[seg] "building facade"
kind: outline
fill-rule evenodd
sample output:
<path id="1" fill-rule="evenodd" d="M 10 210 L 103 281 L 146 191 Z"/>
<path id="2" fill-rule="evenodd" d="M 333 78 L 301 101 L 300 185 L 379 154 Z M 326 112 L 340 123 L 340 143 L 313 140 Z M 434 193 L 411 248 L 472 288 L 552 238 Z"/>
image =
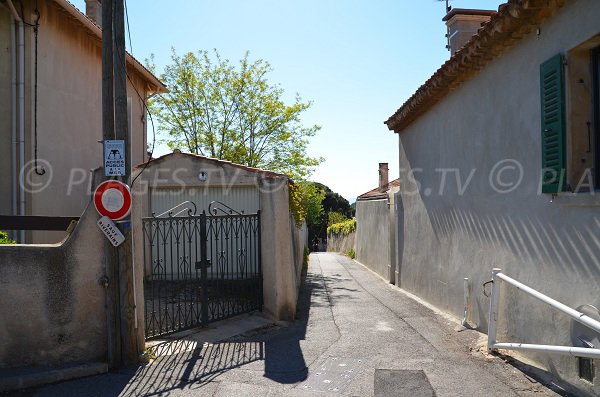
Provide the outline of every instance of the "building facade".
<path id="1" fill-rule="evenodd" d="M 102 165 L 101 87 L 102 81 L 101 36 L 100 21 L 93 21 L 99 14 L 99 0 L 90 1 L 90 17 L 85 15 L 66 0 L 31 1 L 27 0 L 8 0 L 0 3 L 0 47 L 4 53 L 0 58 L 0 167 L 7 172 L 0 182 L 0 215 L 17 215 L 80 216 L 88 201 L 91 184 L 91 170 Z M 126 57 L 128 80 L 127 91 L 132 153 L 130 161 L 136 164 L 147 160 L 147 132 L 145 102 L 149 96 L 166 90 L 163 84 L 128 53 Z M 56 242 L 64 237 L 64 233 L 48 232 L 35 232 L 26 234 L 24 242 Z M 16 234 L 17 239 L 22 241 L 23 236 Z"/>
<path id="2" fill-rule="evenodd" d="M 490 280 L 492 268 L 501 268 L 504 273 L 573 308 L 586 308 L 598 314 L 600 303 L 600 198 L 597 191 L 600 154 L 599 60 L 600 38 L 600 3 L 594 0 L 546 1 L 510 0 L 415 93 L 385 124 L 399 136 L 402 213 L 402 261 L 397 285 L 462 318 L 464 310 L 464 277 L 470 280 L 473 325 L 486 332 L 490 301 L 482 286 Z M 587 347 L 572 326 L 572 320 L 510 287 L 501 288 L 499 323 L 499 341 Z M 549 354 L 527 353 L 528 357 L 569 382 L 583 393 L 599 393 L 597 374 L 585 378 L 580 372 L 581 361 L 575 357 Z"/>

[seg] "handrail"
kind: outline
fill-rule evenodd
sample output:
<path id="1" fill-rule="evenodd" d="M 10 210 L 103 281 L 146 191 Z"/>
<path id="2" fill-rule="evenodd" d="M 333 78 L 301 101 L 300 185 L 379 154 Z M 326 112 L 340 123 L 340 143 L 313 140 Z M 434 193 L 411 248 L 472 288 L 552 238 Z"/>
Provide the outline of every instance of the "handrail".
<path id="1" fill-rule="evenodd" d="M 196 204 L 188 200 L 186 200 L 172 208 L 156 216 L 153 211 L 152 216 L 154 218 L 158 218 L 162 217 L 166 215 L 169 217 L 175 217 L 181 214 L 187 210 L 187 216 L 195 216 L 197 212 L 197 208 Z M 180 210 L 173 215 L 173 211 L 187 204 L 191 204 L 193 206 L 193 210 L 189 207 L 185 207 Z"/>
<path id="2" fill-rule="evenodd" d="M 491 351 L 501 349 L 546 352 L 591 358 L 600 358 L 600 348 L 595 348 L 532 344 L 516 343 L 500 343 L 496 342 L 499 299 L 500 285 L 500 280 L 541 301 L 565 314 L 574 320 L 600 333 L 600 322 L 583 313 L 569 307 L 554 299 L 549 297 L 530 287 L 502 273 L 500 268 L 494 268 L 492 271 L 492 280 L 493 284 L 490 305 L 488 331 L 488 350 Z"/>

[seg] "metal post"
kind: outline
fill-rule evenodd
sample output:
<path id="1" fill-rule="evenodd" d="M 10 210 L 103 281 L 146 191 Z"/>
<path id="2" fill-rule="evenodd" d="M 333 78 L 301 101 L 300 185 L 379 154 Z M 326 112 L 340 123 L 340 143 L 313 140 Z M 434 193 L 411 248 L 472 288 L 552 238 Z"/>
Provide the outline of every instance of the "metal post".
<path id="1" fill-rule="evenodd" d="M 464 278 L 463 281 L 464 304 L 464 311 L 463 316 L 462 325 L 465 326 L 469 325 L 471 318 L 471 306 L 470 285 L 469 278 Z"/>
<path id="2" fill-rule="evenodd" d="M 259 283 L 260 287 L 259 304 L 259 311 L 263 311 L 264 291 L 263 279 L 262 270 L 262 241 L 261 234 L 262 236 L 261 229 L 261 212 L 259 209 L 257 212 L 257 224 L 258 242 L 257 247 L 258 245 L 258 271 L 260 276 Z"/>
<path id="3" fill-rule="evenodd" d="M 488 351 L 492 351 L 496 342 L 497 327 L 498 311 L 499 300 L 500 286 L 500 280 L 496 275 L 502 271 L 498 268 L 494 268 L 492 271 L 492 291 L 491 296 L 489 317 L 488 330 Z"/>
<path id="4" fill-rule="evenodd" d="M 202 325 L 205 326 L 208 322 L 208 293 L 207 270 L 208 261 L 207 258 L 207 227 L 206 223 L 208 219 L 204 210 L 200 216 L 200 248 L 201 276 L 202 298 L 201 314 L 202 318 Z"/>

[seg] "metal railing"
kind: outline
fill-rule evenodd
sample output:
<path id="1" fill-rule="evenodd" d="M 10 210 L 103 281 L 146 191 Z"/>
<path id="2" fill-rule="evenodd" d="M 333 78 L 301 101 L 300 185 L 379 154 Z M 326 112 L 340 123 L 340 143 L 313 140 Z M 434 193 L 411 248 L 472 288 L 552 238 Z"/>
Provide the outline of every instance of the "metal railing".
<path id="1" fill-rule="evenodd" d="M 493 285 L 490 306 L 488 332 L 488 351 L 500 349 L 552 353 L 590 358 L 600 358 L 600 349 L 595 346 L 591 347 L 578 347 L 534 344 L 516 343 L 500 343 L 496 341 L 500 286 L 500 280 L 543 302 L 552 307 L 565 314 L 574 320 L 600 333 L 600 322 L 547 296 L 528 286 L 501 273 L 501 269 L 494 268 L 492 272 L 492 279 Z"/>

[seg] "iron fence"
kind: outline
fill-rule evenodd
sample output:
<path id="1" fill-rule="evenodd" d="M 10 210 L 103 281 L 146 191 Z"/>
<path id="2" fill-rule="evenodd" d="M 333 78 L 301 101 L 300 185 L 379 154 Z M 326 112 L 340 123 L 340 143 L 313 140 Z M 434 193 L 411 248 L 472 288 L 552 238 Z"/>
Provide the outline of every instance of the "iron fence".
<path id="1" fill-rule="evenodd" d="M 145 321 L 146 339 L 187 329 L 255 310 L 262 310 L 262 281 L 260 241 L 260 212 L 253 214 L 242 214 L 236 213 L 216 215 L 217 211 L 195 215 L 191 211 L 186 215 L 167 213 L 165 217 L 149 217 L 142 220 L 144 239 L 144 267 Z"/>

